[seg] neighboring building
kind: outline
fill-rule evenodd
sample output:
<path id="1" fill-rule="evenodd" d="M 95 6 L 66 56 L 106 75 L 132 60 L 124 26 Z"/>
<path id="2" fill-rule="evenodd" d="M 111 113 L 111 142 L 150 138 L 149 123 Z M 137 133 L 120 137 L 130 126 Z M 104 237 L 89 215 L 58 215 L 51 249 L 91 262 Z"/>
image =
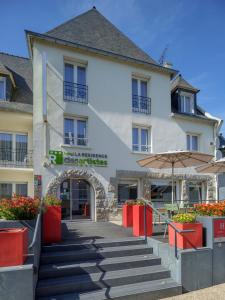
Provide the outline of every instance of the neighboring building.
<path id="1" fill-rule="evenodd" d="M 3 94 L 1 104 L 0 130 L 2 134 L 2 147 L 8 147 L 8 132 L 12 132 L 12 151 L 17 148 L 16 139 L 20 148 L 25 149 L 25 140 L 27 139 L 27 149 L 33 150 L 33 169 L 27 166 L 14 166 L 8 158 L 4 156 L 4 161 L 10 162 L 10 166 L 1 164 L 0 182 L 12 183 L 12 189 L 16 189 L 15 182 L 28 183 L 28 195 L 39 194 L 56 194 L 63 199 L 63 218 L 72 218 L 77 214 L 88 213 L 90 203 L 90 215 L 93 220 L 103 220 L 113 216 L 118 206 L 125 200 L 143 196 L 158 202 L 171 200 L 171 172 L 143 169 L 135 162 L 150 153 L 184 149 L 199 151 L 216 155 L 216 141 L 221 124 L 220 120 L 203 111 L 197 104 L 197 94 L 199 90 L 193 87 L 174 70 L 160 65 L 139 48 L 97 11 L 94 7 L 89 11 L 43 34 L 26 31 L 31 61 L 24 59 L 1 54 L 0 59 L 3 71 L 2 76 Z M 198 174 L 192 168 L 176 171 L 176 199 L 211 199 L 216 197 L 213 177 Z M 10 98 L 6 92 L 8 85 L 13 86 L 13 90 L 24 90 L 25 96 L 17 99 L 13 94 Z M 31 73 L 33 68 L 33 144 L 32 140 L 32 117 L 30 108 L 32 101 Z M 17 133 L 27 134 L 22 146 Z M 28 123 L 26 129 L 20 128 L 19 121 Z M 31 160 L 22 156 L 23 163 Z M 0 192 L 4 195 L 4 190 L 1 186 Z M 23 69 L 24 75 L 19 73 Z M 16 120 L 16 127 L 12 126 Z M 10 120 L 10 124 L 5 123 Z"/>

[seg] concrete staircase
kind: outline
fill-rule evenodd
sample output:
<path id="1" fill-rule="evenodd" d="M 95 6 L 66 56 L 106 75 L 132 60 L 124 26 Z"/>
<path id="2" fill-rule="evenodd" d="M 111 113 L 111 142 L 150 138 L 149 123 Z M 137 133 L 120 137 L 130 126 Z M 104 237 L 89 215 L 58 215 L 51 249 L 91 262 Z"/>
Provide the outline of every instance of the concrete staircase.
<path id="1" fill-rule="evenodd" d="M 48 246 L 44 246 L 42 250 L 41 261 L 38 284 L 36 290 L 36 297 L 40 300 L 77 300 L 75 299 L 84 300 L 123 299 L 135 300 L 144 299 L 162 299 L 162 298 L 181 294 L 181 286 L 176 283 L 170 276 L 170 271 L 162 266 L 160 258 L 153 255 L 153 249 L 147 246 L 143 239 L 126 237 L 121 239 L 115 240 L 100 239 L 93 241 L 78 239 L 70 243 Z"/>

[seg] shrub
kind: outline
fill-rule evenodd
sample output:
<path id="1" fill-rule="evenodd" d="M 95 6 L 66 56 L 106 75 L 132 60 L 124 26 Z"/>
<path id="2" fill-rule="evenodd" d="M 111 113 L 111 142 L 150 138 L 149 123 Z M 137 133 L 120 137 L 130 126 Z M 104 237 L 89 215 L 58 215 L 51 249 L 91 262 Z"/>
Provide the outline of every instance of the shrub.
<path id="1" fill-rule="evenodd" d="M 197 214 L 203 216 L 225 216 L 225 201 L 221 201 L 217 203 L 199 204 L 195 204 L 194 208 L 196 213 Z"/>
<path id="2" fill-rule="evenodd" d="M 44 198 L 44 202 L 46 206 L 61 206 L 62 201 L 53 195 L 48 195 Z"/>
<path id="3" fill-rule="evenodd" d="M 39 211 L 39 207 L 40 203 L 39 199 L 34 199 L 29 197 L 13 196 L 13 198 L 11 199 L 2 199 L 0 202 L 0 219 L 13 220 L 30 220 L 35 219 Z"/>
<path id="4" fill-rule="evenodd" d="M 135 205 L 135 201 L 133 200 L 126 200 L 125 203 L 127 205 Z"/>
<path id="5" fill-rule="evenodd" d="M 194 214 L 187 213 L 183 214 L 177 214 L 174 216 L 173 216 L 172 220 L 177 223 L 195 223 L 196 221 L 196 215 Z"/>

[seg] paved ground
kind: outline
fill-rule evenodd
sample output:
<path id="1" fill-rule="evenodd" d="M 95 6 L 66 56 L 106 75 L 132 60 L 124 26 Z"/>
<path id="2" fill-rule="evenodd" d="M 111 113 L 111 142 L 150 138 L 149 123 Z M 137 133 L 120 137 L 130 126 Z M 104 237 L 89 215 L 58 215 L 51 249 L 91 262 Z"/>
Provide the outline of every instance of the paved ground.
<path id="1" fill-rule="evenodd" d="M 108 222 L 95 222 L 83 220 L 78 220 L 80 221 L 63 221 L 62 224 L 62 236 L 64 241 L 73 240 L 78 238 L 81 239 L 88 239 L 86 240 L 93 239 L 102 239 L 100 238 L 114 239 L 126 237 L 132 237 L 132 229 L 130 228 L 125 228 L 119 225 Z"/>
<path id="2" fill-rule="evenodd" d="M 221 284 L 209 288 L 203 289 L 185 294 L 178 296 L 167 298 L 164 300 L 203 300 L 201 299 L 208 300 L 225 300 L 225 284 Z"/>
<path id="3" fill-rule="evenodd" d="M 63 241 L 73 240 L 78 238 L 86 240 L 103 238 L 110 239 L 115 239 L 119 238 L 132 237 L 132 228 L 125 228 L 118 222 L 93 222 L 89 220 L 80 220 L 68 221 L 64 220 L 66 221 L 62 221 L 62 233 Z M 158 225 L 160 226 L 154 226 L 153 230 L 154 238 L 163 242 L 168 242 L 168 238 L 163 236 L 164 232 L 164 226 Z"/>

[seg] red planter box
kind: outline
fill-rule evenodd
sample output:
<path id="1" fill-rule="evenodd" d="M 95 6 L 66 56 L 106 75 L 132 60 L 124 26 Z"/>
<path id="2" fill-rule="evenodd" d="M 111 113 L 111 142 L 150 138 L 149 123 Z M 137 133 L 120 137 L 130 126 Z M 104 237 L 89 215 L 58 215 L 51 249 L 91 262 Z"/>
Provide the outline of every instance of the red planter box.
<path id="1" fill-rule="evenodd" d="M 136 236 L 143 236 L 145 235 L 144 224 L 144 206 L 138 205 L 133 205 L 133 235 Z M 152 236 L 152 210 L 150 207 L 146 207 L 146 228 L 147 226 L 146 232 L 147 236 Z"/>
<path id="2" fill-rule="evenodd" d="M 133 223 L 133 205 L 130 205 L 124 204 L 122 208 L 122 225 L 125 227 L 132 227 Z"/>
<path id="3" fill-rule="evenodd" d="M 6 228 L 0 230 L 0 267 L 23 265 L 27 257 L 28 251 L 28 229 L 26 228 Z"/>
<path id="4" fill-rule="evenodd" d="M 44 243 L 53 243 L 60 242 L 61 240 L 61 206 L 47 206 L 47 209 L 44 214 L 43 219 L 43 239 Z"/>
<path id="5" fill-rule="evenodd" d="M 178 223 L 174 223 L 174 224 L 178 229 L 183 230 L 196 230 L 193 232 L 187 233 L 183 233 L 181 234 L 177 233 L 177 247 L 180 249 L 188 249 L 192 248 L 193 250 L 193 246 L 198 247 L 202 247 L 202 245 L 203 227 L 201 223 L 183 223 L 185 224 Z M 175 236 L 174 229 L 170 226 L 168 226 L 169 242 L 170 246 L 175 246 Z"/>

